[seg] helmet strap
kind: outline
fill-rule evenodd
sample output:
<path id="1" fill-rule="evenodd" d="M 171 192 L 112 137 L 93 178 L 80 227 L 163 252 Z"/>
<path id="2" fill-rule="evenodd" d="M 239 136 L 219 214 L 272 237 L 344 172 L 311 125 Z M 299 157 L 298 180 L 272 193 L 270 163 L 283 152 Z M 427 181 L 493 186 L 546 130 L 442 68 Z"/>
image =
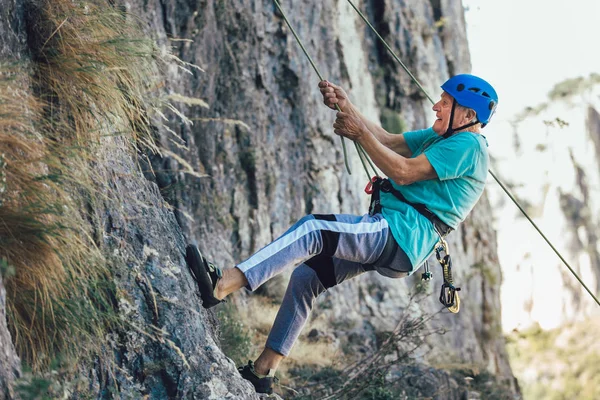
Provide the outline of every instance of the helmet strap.
<path id="1" fill-rule="evenodd" d="M 450 117 L 449 125 L 447 131 L 442 135 L 444 139 L 446 139 L 450 137 L 457 132 L 463 130 L 467 128 L 475 125 L 479 123 L 479 122 L 477 118 L 473 121 L 460 127 L 454 129 L 452 128 L 453 124 L 453 121 L 457 102 L 454 98 L 453 101 Z"/>

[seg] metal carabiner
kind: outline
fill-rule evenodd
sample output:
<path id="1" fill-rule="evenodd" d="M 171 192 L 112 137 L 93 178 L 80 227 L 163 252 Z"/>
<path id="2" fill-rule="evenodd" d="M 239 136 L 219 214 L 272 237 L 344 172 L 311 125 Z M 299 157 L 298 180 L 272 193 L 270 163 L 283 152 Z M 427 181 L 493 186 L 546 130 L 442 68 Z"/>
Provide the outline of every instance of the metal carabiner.
<path id="1" fill-rule="evenodd" d="M 446 240 L 440 236 L 440 242 L 439 240 L 435 247 L 436 257 L 439 262 L 442 263 L 442 258 L 443 258 L 441 254 L 444 251 L 445 255 L 449 255 L 449 249 L 448 244 Z"/>
<path id="2" fill-rule="evenodd" d="M 461 290 L 460 288 L 454 286 L 452 274 L 452 260 L 449 253 L 448 243 L 441 236 L 439 241 L 436 245 L 435 252 L 436 250 L 436 257 L 442 268 L 444 282 L 441 287 L 439 300 L 451 313 L 458 313 L 460 308 L 460 299 L 457 292 Z"/>
<path id="3" fill-rule="evenodd" d="M 452 313 L 458 313 L 460 309 L 460 299 L 457 292 L 460 291 L 460 288 L 456 288 L 450 284 L 444 283 L 441 288 L 440 296 L 439 301 Z"/>
<path id="4" fill-rule="evenodd" d="M 455 287 L 451 284 L 445 282 L 441 287 L 440 296 L 439 300 L 444 306 L 448 308 L 454 306 L 455 302 L 456 293 L 462 289 Z"/>

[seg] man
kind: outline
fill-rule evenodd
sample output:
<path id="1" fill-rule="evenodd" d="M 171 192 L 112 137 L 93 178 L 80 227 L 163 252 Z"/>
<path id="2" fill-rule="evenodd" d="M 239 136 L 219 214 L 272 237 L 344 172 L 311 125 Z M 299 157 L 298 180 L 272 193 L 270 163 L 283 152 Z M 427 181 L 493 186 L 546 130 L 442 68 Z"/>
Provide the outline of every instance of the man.
<path id="1" fill-rule="evenodd" d="M 454 77 L 442 85 L 443 92 L 440 99 L 433 107 L 437 117 L 430 129 L 391 135 L 381 127 L 365 118 L 351 102 L 342 88 L 326 81 L 318 83 L 324 102 L 330 108 L 341 107 L 333 126 L 335 133 L 360 143 L 376 165 L 390 179 L 391 189 L 380 193 L 380 207 L 366 215 L 309 215 L 302 218 L 279 238 L 233 268 L 222 271 L 206 261 L 195 246 L 188 246 L 187 260 L 200 289 L 204 307 L 208 308 L 217 304 L 228 295 L 243 287 L 253 290 L 286 268 L 297 266 L 293 272 L 285 295 L 264 350 L 257 360 L 239 369 L 242 376 L 252 382 L 258 392 L 271 393 L 277 366 L 288 354 L 307 320 L 315 300 L 319 294 L 343 281 L 372 270 L 393 279 L 410 275 L 428 258 L 438 240 L 464 220 L 483 192 L 487 173 L 488 159 L 486 139 L 480 134 L 480 128 L 487 124 L 495 110 L 498 99 L 495 91 L 485 80 L 465 73 Z M 420 205 L 425 205 L 430 214 L 418 210 Z"/>

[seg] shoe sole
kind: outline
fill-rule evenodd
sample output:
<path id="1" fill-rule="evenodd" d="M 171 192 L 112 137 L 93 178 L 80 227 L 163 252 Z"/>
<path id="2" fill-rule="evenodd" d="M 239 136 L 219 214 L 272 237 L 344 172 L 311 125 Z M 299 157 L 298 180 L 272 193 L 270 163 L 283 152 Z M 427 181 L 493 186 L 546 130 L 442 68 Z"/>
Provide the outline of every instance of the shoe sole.
<path id="1" fill-rule="evenodd" d="M 214 284 L 206 267 L 207 265 L 206 261 L 198 249 L 196 245 L 188 245 L 186 249 L 186 261 L 192 275 L 198 286 L 203 303 L 203 307 L 207 309 L 213 307 L 222 302 L 222 301 L 213 296 Z"/>

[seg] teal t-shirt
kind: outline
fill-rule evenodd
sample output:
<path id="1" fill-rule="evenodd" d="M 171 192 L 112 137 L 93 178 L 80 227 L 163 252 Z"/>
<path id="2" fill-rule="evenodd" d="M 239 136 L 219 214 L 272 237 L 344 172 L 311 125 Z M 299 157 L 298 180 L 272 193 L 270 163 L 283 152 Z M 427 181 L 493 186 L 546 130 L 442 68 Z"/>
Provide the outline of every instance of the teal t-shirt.
<path id="1" fill-rule="evenodd" d="M 392 181 L 393 186 L 398 190 L 411 202 L 424 204 L 444 222 L 454 229 L 463 221 L 482 195 L 486 181 L 489 159 L 487 148 L 487 140 L 480 134 L 469 132 L 460 132 L 445 140 L 435 133 L 431 127 L 427 129 L 403 133 L 414 158 L 424 153 L 438 175 L 436 179 L 415 182 L 409 185 L 401 186 Z M 391 194 L 381 192 L 382 214 L 389 224 L 393 235 L 400 247 L 406 252 L 414 267 L 413 272 L 429 257 L 439 239 L 431 222 L 406 203 L 402 202 Z"/>

